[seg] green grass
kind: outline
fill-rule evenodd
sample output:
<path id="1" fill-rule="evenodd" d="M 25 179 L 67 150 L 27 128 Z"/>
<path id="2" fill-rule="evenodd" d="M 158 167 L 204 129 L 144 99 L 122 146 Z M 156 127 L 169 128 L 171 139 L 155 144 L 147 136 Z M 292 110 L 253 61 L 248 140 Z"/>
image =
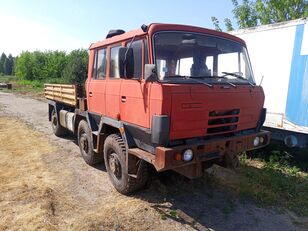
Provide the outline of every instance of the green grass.
<path id="1" fill-rule="evenodd" d="M 29 86 L 32 90 L 37 91 L 43 91 L 44 85 L 44 83 L 40 81 L 36 80 L 31 80 L 33 81 L 27 80 L 20 80 L 19 79 L 18 84 L 24 86 Z"/>
<path id="2" fill-rule="evenodd" d="M 42 92 L 43 90 L 44 82 L 36 80 L 31 81 L 29 80 L 22 80 L 15 76 L 0 76 L 0 83 L 12 83 L 13 87 L 13 91 L 18 92 Z"/>
<path id="3" fill-rule="evenodd" d="M 0 83 L 6 83 L 15 82 L 19 79 L 15 76 L 10 76 L 4 75 L 0 75 Z"/>
<path id="4" fill-rule="evenodd" d="M 31 86 L 32 88 L 33 89 L 37 91 L 43 91 L 45 82 L 46 83 L 56 83 L 54 84 L 62 83 L 66 83 L 61 79 L 46 79 L 42 80 L 20 80 L 17 82 L 21 85 L 27 86 Z"/>
<path id="5" fill-rule="evenodd" d="M 261 205 L 269 205 L 278 207 L 292 211 L 299 215 L 308 216 L 308 173 L 300 171 L 298 167 L 290 165 L 288 161 L 289 157 L 286 153 L 278 153 L 274 151 L 269 155 L 269 160 L 265 161 L 260 159 L 255 159 L 249 158 L 244 154 L 241 159 L 242 167 L 240 168 L 238 173 L 239 177 L 237 182 L 235 182 L 237 190 L 241 195 L 251 198 Z"/>
<path id="6" fill-rule="evenodd" d="M 286 146 L 276 141 L 272 140 L 270 145 L 263 149 L 250 152 L 249 151 L 249 156 L 253 158 L 257 158 L 262 160 L 266 162 L 269 162 L 271 157 L 272 159 L 274 155 L 275 156 L 280 158 L 279 162 L 284 161 L 287 165 L 292 166 L 294 166 L 300 169 L 300 170 L 308 172 L 308 148 L 289 148 Z"/>
<path id="7" fill-rule="evenodd" d="M 42 93 L 44 88 L 44 83 L 65 83 L 62 78 L 54 79 L 34 80 L 27 80 L 19 79 L 18 77 L 14 76 L 0 76 L 0 83 L 12 83 L 13 85 L 13 91 L 19 93 L 25 94 L 30 93 L 34 93 L 34 94 L 38 93 Z M 8 90 L 3 90 L 6 91 Z"/>

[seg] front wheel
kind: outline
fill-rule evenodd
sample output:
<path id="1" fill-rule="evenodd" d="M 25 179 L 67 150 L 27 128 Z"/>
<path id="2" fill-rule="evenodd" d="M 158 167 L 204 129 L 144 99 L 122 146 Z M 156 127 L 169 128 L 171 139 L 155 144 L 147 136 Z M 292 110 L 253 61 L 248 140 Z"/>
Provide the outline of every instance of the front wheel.
<path id="1" fill-rule="evenodd" d="M 126 150 L 124 142 L 122 138 L 119 134 L 112 134 L 107 137 L 105 141 L 104 148 L 104 158 L 107 171 L 110 179 L 113 185 L 116 189 L 119 192 L 126 195 L 138 190 L 144 187 L 147 181 L 148 177 L 147 163 L 140 159 L 139 164 L 136 178 L 128 175 L 128 170 L 126 164 Z"/>

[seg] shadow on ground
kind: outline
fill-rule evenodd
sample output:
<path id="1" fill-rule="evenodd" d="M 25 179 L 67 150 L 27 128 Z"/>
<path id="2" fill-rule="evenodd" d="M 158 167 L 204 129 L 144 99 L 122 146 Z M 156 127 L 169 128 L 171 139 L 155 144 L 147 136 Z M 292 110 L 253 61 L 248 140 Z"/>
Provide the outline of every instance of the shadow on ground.
<path id="1" fill-rule="evenodd" d="M 252 198 L 249 194 L 251 189 L 249 184 L 245 184 L 237 179 L 243 175 L 249 179 L 249 174 L 253 173 L 261 176 L 267 173 L 267 169 L 260 169 L 246 166 L 245 169 L 234 171 L 229 170 L 225 171 L 218 171 L 218 176 L 213 174 L 205 173 L 203 177 L 194 180 L 190 180 L 172 171 L 168 171 L 161 173 L 157 173 L 154 169 L 150 168 L 150 179 L 147 187 L 131 196 L 147 202 L 160 215 L 159 219 L 165 220 L 169 219 L 180 223 L 184 226 L 198 230 L 208 230 L 208 228 L 215 230 L 225 230 L 227 226 L 229 230 L 294 230 L 294 226 L 289 218 L 285 215 L 279 213 L 279 201 L 275 201 L 271 196 L 271 192 L 266 191 L 262 185 L 253 185 L 257 190 L 256 198 Z M 263 209 L 254 199 L 258 201 L 258 197 L 265 197 L 266 200 L 270 200 L 272 204 L 277 204 L 276 208 L 262 205 Z M 95 169 L 106 172 L 105 164 L 101 163 L 94 166 Z M 74 136 L 67 136 L 66 139 L 71 141 L 77 145 L 79 144 Z M 308 223 L 293 221 L 298 225 L 308 229 Z M 287 176 L 277 175 L 283 181 L 288 178 Z M 238 190 L 239 187 L 246 188 L 249 192 L 242 191 Z M 269 184 L 268 187 L 271 187 L 271 182 L 263 182 Z"/>
<path id="2" fill-rule="evenodd" d="M 290 218 L 283 214 L 278 201 L 271 201 L 275 207 L 271 206 L 261 205 L 263 203 L 253 202 L 251 195 L 239 192 L 236 188 L 241 186 L 241 183 L 236 182 L 237 173 L 228 170 L 221 173 L 214 177 L 212 174 L 206 173 L 203 177 L 194 180 L 190 180 L 174 172 L 170 171 L 158 174 L 153 173 L 149 188 L 134 195 L 152 204 L 152 206 L 160 215 L 162 219 L 171 219 L 197 230 L 207 230 L 205 227 L 217 230 L 225 230 L 227 226 L 229 230 L 295 230 Z M 301 219 L 292 221 L 303 228 L 308 228 L 308 224 L 307 219 Z M 258 174 L 264 174 L 263 170 L 248 166 L 249 172 L 254 171 Z M 265 192 L 263 196 L 270 196 L 270 193 Z M 218 184 L 218 180 L 223 180 Z M 294 219 L 298 218 L 295 215 Z M 306 181 L 306 187 L 308 182 Z"/>

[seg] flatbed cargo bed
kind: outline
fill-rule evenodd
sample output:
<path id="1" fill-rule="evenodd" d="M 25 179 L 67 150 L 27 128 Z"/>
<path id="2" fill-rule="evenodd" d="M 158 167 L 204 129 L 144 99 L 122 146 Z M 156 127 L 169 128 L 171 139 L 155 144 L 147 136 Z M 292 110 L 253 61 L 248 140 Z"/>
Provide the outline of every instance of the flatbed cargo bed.
<path id="1" fill-rule="evenodd" d="M 55 101 L 67 104 L 71 106 L 77 107 L 78 105 L 78 98 L 83 96 L 84 94 L 84 89 L 82 85 L 76 84 L 44 84 L 44 92 L 45 98 Z"/>

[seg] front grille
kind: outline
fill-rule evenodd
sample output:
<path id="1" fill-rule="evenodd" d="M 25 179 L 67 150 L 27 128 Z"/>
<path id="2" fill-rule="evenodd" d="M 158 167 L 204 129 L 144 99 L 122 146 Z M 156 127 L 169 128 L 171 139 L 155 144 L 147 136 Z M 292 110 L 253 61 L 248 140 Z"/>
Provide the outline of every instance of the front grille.
<path id="1" fill-rule="evenodd" d="M 232 109 L 230 110 L 221 110 L 211 111 L 209 112 L 209 116 L 207 132 L 208 134 L 219 133 L 223 133 L 233 131 L 237 129 L 237 124 L 239 121 L 239 117 L 240 109 Z"/>

